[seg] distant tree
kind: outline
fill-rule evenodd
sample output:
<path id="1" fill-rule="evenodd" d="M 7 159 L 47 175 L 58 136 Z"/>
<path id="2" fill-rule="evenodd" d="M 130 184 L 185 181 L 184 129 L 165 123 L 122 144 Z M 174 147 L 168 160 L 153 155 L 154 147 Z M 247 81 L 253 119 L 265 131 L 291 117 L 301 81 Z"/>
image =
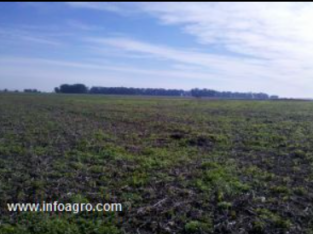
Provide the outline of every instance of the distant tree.
<path id="1" fill-rule="evenodd" d="M 202 96 L 200 90 L 197 88 L 191 90 L 191 94 L 193 97 L 200 98 Z"/>
<path id="2" fill-rule="evenodd" d="M 203 97 L 214 97 L 218 96 L 218 92 L 214 90 L 206 89 L 201 89 L 195 88 L 197 89 L 192 89 L 191 91 L 191 95 L 198 98 Z"/>
<path id="3" fill-rule="evenodd" d="M 55 93 L 60 93 L 60 91 L 59 87 L 55 87 L 54 89 Z"/>
<path id="4" fill-rule="evenodd" d="M 83 84 L 75 84 L 71 85 L 67 84 L 62 84 L 59 88 L 55 88 L 55 91 L 59 93 L 88 93 L 88 88 Z"/>
<path id="5" fill-rule="evenodd" d="M 278 99 L 280 98 L 276 95 L 272 95 L 271 94 L 270 99 Z"/>
<path id="6" fill-rule="evenodd" d="M 36 89 L 24 89 L 24 93 L 39 93 L 41 92 Z"/>

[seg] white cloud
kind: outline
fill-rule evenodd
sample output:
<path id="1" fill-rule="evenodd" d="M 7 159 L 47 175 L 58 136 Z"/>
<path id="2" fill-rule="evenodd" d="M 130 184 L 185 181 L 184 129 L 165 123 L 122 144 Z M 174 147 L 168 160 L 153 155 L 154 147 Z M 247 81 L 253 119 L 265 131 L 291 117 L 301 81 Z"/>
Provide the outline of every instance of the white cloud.
<path id="1" fill-rule="evenodd" d="M 82 8 L 94 10 L 100 10 L 109 11 L 117 13 L 121 15 L 128 15 L 132 13 L 137 12 L 136 8 L 133 7 L 134 4 L 129 3 L 125 2 L 116 2 L 118 3 L 110 2 L 101 2 L 103 3 L 97 2 L 67 2 L 68 5 L 75 8 Z"/>
<path id="2" fill-rule="evenodd" d="M 266 79 L 273 82 L 282 81 L 294 83 L 294 79 L 286 79 L 286 77 L 274 72 L 270 69 L 268 67 L 267 61 L 248 58 L 236 58 L 227 56 L 197 52 L 190 50 L 187 48 L 174 48 L 160 45 L 156 45 L 127 38 L 121 38 L 90 38 L 86 41 L 97 43 L 99 48 L 107 46 L 114 47 L 132 54 L 148 55 L 153 56 L 157 59 L 168 60 L 174 62 L 179 62 L 184 64 L 195 65 L 204 72 L 218 76 L 222 79 L 224 78 L 231 79 L 259 80 Z"/>
<path id="3" fill-rule="evenodd" d="M 56 39 L 48 35 L 39 35 L 38 33 L 34 33 L 30 31 L 26 30 L 18 29 L 11 29 L 5 28 L 7 29 L 0 29 L 0 42 L 2 43 L 7 42 L 5 43 L 10 43 L 17 44 L 21 42 L 36 44 L 42 44 L 50 46 L 59 46 L 63 44 L 63 43 Z"/>
<path id="4" fill-rule="evenodd" d="M 110 64 L 92 63 L 75 62 L 60 60 L 56 60 L 36 58 L 5 57 L 0 57 L 0 67 L 3 69 L 8 69 L 8 72 L 12 68 L 20 67 L 26 69 L 30 68 L 35 69 L 41 67 L 59 68 L 62 67 L 80 70 L 87 70 L 89 71 L 94 70 L 102 72 L 109 71 L 117 72 L 122 73 L 131 73 L 145 75 L 150 75 L 162 77 L 182 78 L 182 79 L 186 78 L 190 79 L 191 78 L 202 80 L 214 79 L 213 77 L 205 73 L 197 72 L 186 72 L 179 69 L 174 69 L 168 70 L 164 69 L 162 70 L 138 68 L 129 66 L 118 66 Z"/>
<path id="5" fill-rule="evenodd" d="M 115 38 L 103 40 L 98 42 L 132 52 L 151 54 L 158 58 L 168 59 L 180 62 L 216 69 L 224 75 L 230 77 L 241 77 L 258 79 L 268 86 L 276 86 L 278 91 L 282 92 L 279 87 L 281 82 L 299 87 L 298 95 L 302 95 L 300 88 L 309 87 L 313 90 L 313 32 L 312 28 L 313 16 L 313 3 L 282 3 L 278 2 L 258 3 L 171 3 L 137 3 L 132 6 L 138 11 L 149 14 L 159 20 L 164 25 L 176 25 L 182 28 L 183 32 L 194 36 L 198 42 L 209 47 L 216 45 L 222 47 L 232 54 L 221 56 L 210 54 L 188 52 L 184 49 L 178 50 L 161 46 L 149 44 L 132 40 Z M 87 7 L 102 10 L 107 10 L 119 13 L 128 11 L 123 4 L 108 4 L 104 5 L 100 3 Z M 239 56 L 235 58 L 233 53 L 244 55 L 245 59 Z"/>
<path id="6" fill-rule="evenodd" d="M 1 82 L 0 89 L 7 88 L 12 89 L 36 88 L 45 91 L 52 91 L 52 88 L 64 83 L 83 83 L 89 86 L 118 86 L 139 87 L 148 88 L 146 87 L 165 88 L 180 88 L 187 89 L 191 88 L 188 82 L 192 78 L 195 85 L 199 84 L 208 79 L 214 82 L 215 78 L 199 72 L 188 72 L 174 69 L 166 70 L 167 69 L 159 70 L 122 66 L 116 66 L 108 64 L 80 62 L 75 62 L 60 60 L 52 60 L 36 58 L 7 57 L 0 57 Z"/>
<path id="7" fill-rule="evenodd" d="M 72 19 L 67 21 L 68 26 L 75 29 L 89 31 L 93 31 L 104 30 L 104 28 L 99 26 L 88 24 L 85 23 L 81 21 L 77 20 L 74 20 Z"/>
<path id="8" fill-rule="evenodd" d="M 209 3 L 183 3 L 179 4 L 171 3 L 148 3 L 143 5 L 143 10 L 152 14 L 162 20 L 163 23 L 179 25 L 188 33 L 196 37 L 202 43 L 210 45 L 215 43 L 224 46 L 231 51 L 244 54 L 248 54 L 260 58 L 272 59 L 287 58 L 296 59 L 306 57 L 313 57 L 308 51 L 313 48 L 313 32 L 311 24 L 313 21 L 313 3 L 217 3 L 213 4 Z"/>
<path id="9" fill-rule="evenodd" d="M 238 77 L 235 79 L 209 73 L 196 69 L 184 68 L 185 65 L 171 69 L 148 69 L 139 67 L 127 66 L 117 66 L 112 64 L 96 62 L 89 63 L 85 62 L 75 62 L 69 61 L 34 58 L 9 57 L 4 56 L 0 57 L 1 83 L 0 88 L 18 89 L 29 88 L 36 88 L 46 91 L 51 91 L 52 88 L 64 83 L 75 83 L 79 82 L 84 83 L 89 86 L 119 86 L 138 87 L 177 88 L 188 89 L 196 87 L 201 87 L 212 88 L 218 90 L 241 91 L 247 91 L 258 92 L 264 90 L 271 94 L 275 94 L 276 88 L 259 80 L 255 80 Z M 298 85 L 292 86 L 283 83 L 281 87 L 284 91 L 278 94 L 285 96 L 299 89 Z M 302 94 L 307 94 L 310 90 L 304 87 Z"/>
<path id="10" fill-rule="evenodd" d="M 140 53 L 144 54 L 152 55 L 156 58 L 162 59 L 166 59 L 192 64 L 199 65 L 204 67 L 209 68 L 219 67 L 225 69 L 224 65 L 229 65 L 246 66 L 246 63 L 256 64 L 261 62 L 258 60 L 249 60 L 242 58 L 241 59 L 228 57 L 227 56 L 212 54 L 197 52 L 190 50 L 187 48 L 174 48 L 162 45 L 158 45 L 140 41 L 124 37 L 108 37 L 104 38 L 89 38 L 85 40 L 87 41 L 98 44 L 98 46 L 108 46 L 118 48 L 123 51 L 127 51 L 133 53 Z"/>
<path id="11" fill-rule="evenodd" d="M 36 28 L 16 29 L 7 28 L 0 30 L 0 41 L 25 45 L 25 42 L 34 44 L 59 45 L 63 39 L 69 38 L 62 34 L 72 33 L 76 40 L 67 52 L 76 51 L 83 57 L 92 57 L 96 60 L 102 58 L 113 61 L 111 65 L 105 65 L 96 62 L 84 64 L 76 62 L 79 58 L 72 58 L 73 62 L 68 62 L 51 60 L 47 61 L 30 59 L 30 66 L 34 70 L 27 70 L 27 61 L 15 60 L 15 65 L 24 64 L 27 71 L 35 73 L 37 67 L 43 65 L 52 71 L 51 67 L 66 67 L 79 76 L 74 69 L 88 71 L 98 77 L 102 74 L 114 73 L 124 77 L 128 74 L 135 76 L 162 77 L 166 87 L 166 76 L 173 85 L 177 81 L 177 88 L 181 83 L 179 79 L 189 79 L 188 89 L 196 86 L 214 88 L 222 90 L 255 91 L 262 91 L 287 96 L 313 96 L 313 30 L 311 25 L 313 21 L 313 3 L 243 3 L 210 3 L 204 2 L 190 3 L 115 3 L 75 2 L 66 4 L 74 9 L 84 9 L 102 11 L 108 11 L 125 16 L 120 20 L 127 20 L 126 17 L 132 17 L 136 14 L 140 15 L 140 19 L 144 20 L 147 16 L 152 17 L 165 27 L 169 25 L 178 27 L 186 34 L 193 36 L 197 50 L 189 48 L 182 48 L 135 39 L 136 35 L 111 36 L 122 32 L 90 33 L 100 29 L 101 21 L 96 25 L 91 25 L 69 18 L 66 25 L 57 25 L 57 29 L 44 31 Z M 6 71 L 8 75 L 14 73 L 14 64 L 11 60 L 11 66 L 2 66 Z M 155 63 L 154 69 L 148 69 L 144 64 L 140 67 L 140 61 Z M 209 52 L 211 47 L 221 48 L 220 52 Z M 116 64 L 121 62 L 126 63 L 131 62 L 129 66 L 121 66 Z M 168 66 L 163 69 L 160 65 L 165 62 Z M 145 82 L 147 88 L 152 81 Z M 115 58 L 122 58 L 117 63 Z M 201 51 L 205 46 L 209 49 Z M 0 59 L 0 63 L 4 64 L 4 60 Z M 66 30 L 75 28 L 81 30 Z M 158 27 L 162 36 L 162 30 Z"/>

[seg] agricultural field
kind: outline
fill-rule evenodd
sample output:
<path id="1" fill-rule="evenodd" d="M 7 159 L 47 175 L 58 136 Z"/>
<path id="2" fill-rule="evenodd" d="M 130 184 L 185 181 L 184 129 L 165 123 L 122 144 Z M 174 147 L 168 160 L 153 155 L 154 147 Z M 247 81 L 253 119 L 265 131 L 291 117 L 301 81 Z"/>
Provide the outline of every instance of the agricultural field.
<path id="1" fill-rule="evenodd" d="M 110 234 L 125 233 L 129 234 L 168 233 L 217 233 L 222 234 L 266 233 L 313 234 L 313 102 L 295 101 L 252 101 L 214 100 L 83 95 L 39 94 L 0 94 L 0 234 L 39 234 Z M 5 208 L 8 202 L 39 202 L 56 200 L 62 202 L 119 202 L 123 204 L 122 212 L 86 212 L 78 213 L 10 212 Z"/>

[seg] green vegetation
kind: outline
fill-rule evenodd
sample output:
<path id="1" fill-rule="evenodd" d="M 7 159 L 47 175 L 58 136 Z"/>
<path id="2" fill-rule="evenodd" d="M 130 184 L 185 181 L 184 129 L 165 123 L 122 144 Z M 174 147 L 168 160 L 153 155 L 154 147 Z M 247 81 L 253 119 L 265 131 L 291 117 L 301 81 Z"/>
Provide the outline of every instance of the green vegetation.
<path id="1" fill-rule="evenodd" d="M 0 101 L 0 233 L 53 234 L 69 233 L 88 234 L 119 233 L 299 233 L 312 233 L 313 227 L 312 215 L 313 189 L 313 103 L 297 101 L 257 101 L 203 100 L 172 98 L 161 98 L 49 94 L 25 94 L 1 93 Z M 119 202 L 123 203 L 123 211 L 114 213 L 84 212 L 78 214 L 66 213 L 10 213 L 6 208 L 7 202 L 75 202 L 80 203 Z"/>

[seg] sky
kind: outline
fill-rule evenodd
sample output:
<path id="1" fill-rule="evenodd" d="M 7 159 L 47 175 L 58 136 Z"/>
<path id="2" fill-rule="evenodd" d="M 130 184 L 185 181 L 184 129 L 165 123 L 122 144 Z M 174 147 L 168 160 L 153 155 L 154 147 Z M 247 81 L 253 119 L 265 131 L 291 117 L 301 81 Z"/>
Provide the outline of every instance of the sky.
<path id="1" fill-rule="evenodd" d="M 290 3 L 271 2 L 263 3 L 230 3 L 199 2 L 165 3 L 123 3 L 85 2 L 57 3 L 2 3 L 0 5 L 0 89 L 20 90 L 32 88 L 50 92 L 57 86 L 64 83 L 83 83 L 88 86 L 158 88 L 175 88 L 188 90 L 194 88 L 206 88 L 220 91 L 261 92 L 278 95 L 282 97 L 313 98 L 313 3 L 298 2 Z"/>

